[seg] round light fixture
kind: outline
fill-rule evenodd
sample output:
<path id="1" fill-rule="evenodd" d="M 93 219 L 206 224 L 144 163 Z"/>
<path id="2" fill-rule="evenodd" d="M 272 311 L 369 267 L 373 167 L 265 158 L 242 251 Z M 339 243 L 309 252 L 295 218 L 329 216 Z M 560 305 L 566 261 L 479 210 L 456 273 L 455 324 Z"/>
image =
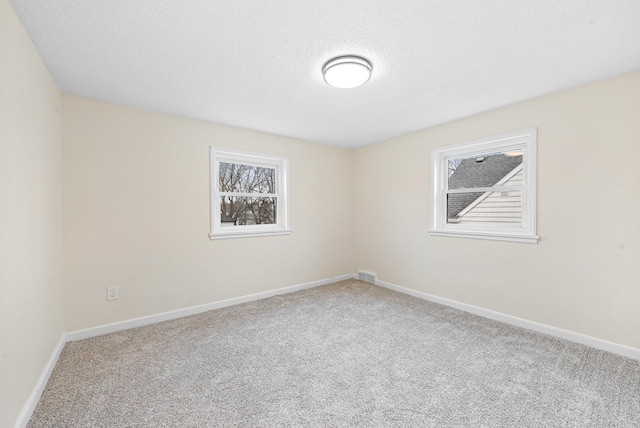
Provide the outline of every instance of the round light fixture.
<path id="1" fill-rule="evenodd" d="M 354 56 L 340 56 L 329 61 L 324 65 L 323 70 L 324 79 L 328 84 L 337 88 L 354 88 L 360 86 L 370 80 L 372 69 L 371 63 L 362 57 Z"/>

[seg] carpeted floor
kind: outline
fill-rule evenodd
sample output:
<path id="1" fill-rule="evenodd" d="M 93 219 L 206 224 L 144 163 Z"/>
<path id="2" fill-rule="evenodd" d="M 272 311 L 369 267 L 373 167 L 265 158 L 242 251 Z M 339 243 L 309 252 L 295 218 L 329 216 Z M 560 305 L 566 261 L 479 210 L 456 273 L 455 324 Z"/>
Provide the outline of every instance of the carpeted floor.
<path id="1" fill-rule="evenodd" d="M 66 344 L 48 384 L 28 426 L 33 427 L 178 427 L 186 426 L 265 427 L 377 427 L 640 427 L 640 362 L 606 352 L 496 322 L 354 280 L 337 283 L 171 321 Z"/>

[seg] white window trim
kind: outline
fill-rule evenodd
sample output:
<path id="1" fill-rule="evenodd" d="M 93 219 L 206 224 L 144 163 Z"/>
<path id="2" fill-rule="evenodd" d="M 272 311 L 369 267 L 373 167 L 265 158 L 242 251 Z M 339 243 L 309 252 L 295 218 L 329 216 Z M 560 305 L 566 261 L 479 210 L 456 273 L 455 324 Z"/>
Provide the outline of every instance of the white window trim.
<path id="1" fill-rule="evenodd" d="M 210 239 L 222 239 L 256 237 L 280 235 L 287 235 L 292 233 L 288 226 L 288 201 L 289 173 L 288 158 L 279 156 L 269 155 L 211 146 L 210 151 L 211 221 Z M 219 192 L 219 162 L 239 163 L 265 167 L 276 168 L 278 177 L 277 186 L 278 191 L 275 195 L 278 199 L 276 216 L 277 224 L 246 225 L 229 227 L 221 227 L 220 199 L 223 192 Z"/>
<path id="2" fill-rule="evenodd" d="M 540 238 L 536 235 L 537 221 L 537 132 L 536 127 L 514 132 L 436 148 L 431 151 L 432 182 L 431 187 L 431 222 L 429 232 L 431 236 L 441 236 L 506 241 L 536 244 Z M 517 227 L 447 223 L 447 204 L 448 160 L 480 154 L 495 152 L 505 152 L 517 149 L 523 151 L 523 187 L 517 189 L 500 183 L 490 188 L 480 188 L 475 190 L 485 191 L 494 190 L 522 190 L 522 227 Z"/>

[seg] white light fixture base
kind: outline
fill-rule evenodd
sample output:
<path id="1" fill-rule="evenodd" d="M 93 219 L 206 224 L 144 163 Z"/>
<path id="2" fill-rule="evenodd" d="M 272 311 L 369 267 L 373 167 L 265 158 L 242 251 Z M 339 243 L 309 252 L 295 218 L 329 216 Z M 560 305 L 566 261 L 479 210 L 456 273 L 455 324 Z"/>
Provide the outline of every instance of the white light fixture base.
<path id="1" fill-rule="evenodd" d="M 372 67 L 370 62 L 362 57 L 354 56 L 341 56 L 328 61 L 323 68 L 323 74 L 325 82 L 334 87 L 339 88 L 354 88 L 362 85 L 370 79 L 372 71 Z"/>

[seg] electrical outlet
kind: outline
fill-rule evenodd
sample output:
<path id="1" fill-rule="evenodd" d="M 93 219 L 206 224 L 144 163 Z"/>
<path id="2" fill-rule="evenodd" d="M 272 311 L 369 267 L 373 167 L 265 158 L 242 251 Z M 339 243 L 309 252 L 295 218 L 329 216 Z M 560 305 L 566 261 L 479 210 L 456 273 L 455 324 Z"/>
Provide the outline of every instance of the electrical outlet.
<path id="1" fill-rule="evenodd" d="M 342 262 L 342 252 L 339 252 L 337 255 L 337 262 Z"/>
<path id="2" fill-rule="evenodd" d="M 113 286 L 111 287 L 107 287 L 107 299 L 108 301 L 112 300 L 116 300 L 120 297 L 119 296 L 118 286 Z"/>

